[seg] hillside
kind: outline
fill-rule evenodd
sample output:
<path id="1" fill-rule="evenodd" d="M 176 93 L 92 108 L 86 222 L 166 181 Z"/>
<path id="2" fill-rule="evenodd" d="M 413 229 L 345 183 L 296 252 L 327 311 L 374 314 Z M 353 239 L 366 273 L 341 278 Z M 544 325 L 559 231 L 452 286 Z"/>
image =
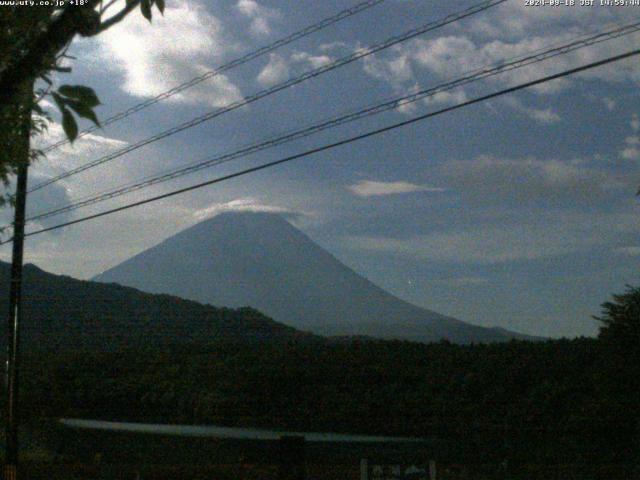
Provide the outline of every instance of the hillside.
<path id="1" fill-rule="evenodd" d="M 252 308 L 237 309 L 217 308 L 167 295 L 154 295 L 126 287 L 78 280 L 69 277 L 50 274 L 29 263 L 24 270 L 24 320 L 22 326 L 22 337 L 27 348 L 61 349 L 71 347 L 109 350 L 135 346 L 154 347 L 172 345 L 192 345 L 205 344 L 219 340 L 284 340 L 310 337 L 294 329 L 277 323 Z M 0 261 L 0 312 L 7 312 L 8 285 L 10 265 Z"/>

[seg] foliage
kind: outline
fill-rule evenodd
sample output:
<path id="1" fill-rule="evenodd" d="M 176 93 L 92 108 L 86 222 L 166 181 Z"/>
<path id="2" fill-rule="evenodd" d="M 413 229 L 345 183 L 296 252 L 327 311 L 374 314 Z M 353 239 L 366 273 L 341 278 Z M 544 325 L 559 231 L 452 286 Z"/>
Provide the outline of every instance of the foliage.
<path id="1" fill-rule="evenodd" d="M 506 461 L 513 473 L 532 470 L 529 476 L 511 478 L 541 478 L 534 469 L 542 466 L 569 470 L 564 478 L 599 478 L 592 473 L 606 466 L 626 472 L 633 464 L 635 421 L 639 412 L 634 385 L 623 381 L 619 363 L 612 362 L 607 349 L 596 339 L 557 340 L 538 343 L 519 341 L 501 344 L 463 346 L 441 343 L 427 345 L 395 341 L 349 341 L 337 343 L 315 339 L 252 342 L 227 340 L 183 348 L 138 347 L 114 352 L 35 353 L 28 358 L 25 369 L 27 411 L 34 417 L 72 417 L 155 422 L 210 424 L 302 431 L 323 431 L 414 436 L 440 439 L 440 446 L 432 454 L 442 462 L 467 465 L 477 472 L 494 471 Z M 86 448 L 96 449 L 95 433 Z M 636 376 L 640 373 L 636 365 L 632 366 Z"/>
<path id="2" fill-rule="evenodd" d="M 99 103 L 97 96 L 90 87 L 65 85 L 55 88 L 52 74 L 70 72 L 71 68 L 63 63 L 72 57 L 66 55 L 67 49 L 76 35 L 88 37 L 97 35 L 124 19 L 129 13 L 139 6 L 143 16 L 151 21 L 153 4 L 162 13 L 164 9 L 164 0 L 127 0 L 123 6 L 113 1 L 85 0 L 82 6 L 66 3 L 58 7 L 55 2 L 40 2 L 48 5 L 6 7 L 0 9 L 0 179 L 6 186 L 19 165 L 32 160 L 40 155 L 29 153 L 29 139 L 32 133 L 42 133 L 42 128 L 32 129 L 32 120 L 45 123 L 51 118 L 39 102 L 50 96 L 61 113 L 63 130 L 70 141 L 76 140 L 78 132 L 77 116 L 99 124 L 94 109 Z M 1 198 L 0 203 L 4 203 L 7 199 Z"/>
<path id="3" fill-rule="evenodd" d="M 51 275 L 31 266 L 25 266 L 24 359 L 22 379 L 25 420 L 36 421 L 43 418 L 72 417 L 171 423 L 211 424 L 302 431 L 321 431 L 435 437 L 443 443 L 434 454 L 441 462 L 468 465 L 477 479 L 506 465 L 512 475 L 506 478 L 628 478 L 637 456 L 638 420 L 640 416 L 640 362 L 630 359 L 631 347 L 619 343 L 612 349 L 606 337 L 460 346 L 445 341 L 433 344 L 359 339 L 327 339 L 307 335 L 277 323 L 250 308 L 234 310 L 202 305 L 166 295 L 152 295 L 114 284 L 100 284 Z M 0 263 L 0 282 L 8 277 L 6 264 Z M 96 448 L 95 434 L 85 444 L 86 449 Z M 107 442 L 106 448 L 117 448 L 118 442 Z M 540 467 L 556 472 L 554 476 L 545 474 Z M 624 295 L 615 304 L 625 304 Z"/>
<path id="4" fill-rule="evenodd" d="M 640 349 L 640 287 L 627 286 L 627 290 L 622 294 L 613 295 L 613 300 L 603 303 L 601 316 L 593 317 L 601 322 L 599 337 L 610 342 L 621 344 L 624 347 L 630 348 L 636 351 Z"/>

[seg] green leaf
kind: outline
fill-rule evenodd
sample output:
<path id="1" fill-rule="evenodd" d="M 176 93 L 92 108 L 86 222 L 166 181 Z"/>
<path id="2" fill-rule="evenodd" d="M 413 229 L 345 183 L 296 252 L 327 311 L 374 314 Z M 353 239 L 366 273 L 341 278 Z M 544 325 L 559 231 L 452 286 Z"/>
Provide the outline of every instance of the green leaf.
<path id="1" fill-rule="evenodd" d="M 155 0 L 155 3 L 158 9 L 161 13 L 163 16 L 164 14 L 165 4 L 165 0 Z"/>
<path id="2" fill-rule="evenodd" d="M 40 115 L 44 115 L 44 110 L 36 103 L 35 102 L 32 106 L 33 111 Z"/>
<path id="3" fill-rule="evenodd" d="M 71 67 L 67 67 L 53 66 L 51 69 L 58 72 L 69 73 L 72 71 Z"/>
<path id="4" fill-rule="evenodd" d="M 80 85 L 62 85 L 58 90 L 59 93 L 65 96 L 79 101 L 91 108 L 92 108 L 100 104 L 100 102 L 97 96 L 92 88 Z"/>
<path id="5" fill-rule="evenodd" d="M 65 99 L 55 92 L 52 92 L 52 97 L 58 108 L 61 112 L 65 109 Z"/>
<path id="6" fill-rule="evenodd" d="M 71 113 L 68 109 L 64 108 L 62 111 L 62 123 L 63 129 L 66 135 L 70 142 L 73 142 L 77 137 L 78 131 L 78 127 L 75 119 Z"/>
<path id="7" fill-rule="evenodd" d="M 92 108 L 85 104 L 79 101 L 73 100 L 67 100 L 68 107 L 72 109 L 78 116 L 88 119 L 98 126 L 100 126 L 99 121 L 95 113 Z"/>
<path id="8" fill-rule="evenodd" d="M 140 5 L 142 14 L 148 21 L 151 21 L 152 17 L 151 7 L 151 3 L 150 0 L 142 0 Z"/>

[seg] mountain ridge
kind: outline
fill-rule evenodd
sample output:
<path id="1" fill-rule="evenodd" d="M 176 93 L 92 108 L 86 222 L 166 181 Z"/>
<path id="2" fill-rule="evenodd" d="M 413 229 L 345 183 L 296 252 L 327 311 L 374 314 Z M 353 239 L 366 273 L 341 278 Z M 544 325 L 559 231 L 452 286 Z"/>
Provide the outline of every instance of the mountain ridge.
<path id="1" fill-rule="evenodd" d="M 249 305 L 265 313 L 277 321 L 296 328 L 326 336 L 369 336 L 379 338 L 429 342 L 445 339 L 459 343 L 503 341 L 513 338 L 531 338 L 504 329 L 480 327 L 411 304 L 392 295 L 348 267 L 279 215 L 265 212 L 225 212 L 186 229 L 95 277 L 94 281 L 119 283 L 152 293 L 166 293 L 208 304 L 235 307 Z"/>
<path id="2" fill-rule="evenodd" d="M 220 341 L 245 342 L 272 340 L 284 341 L 309 340 L 317 337 L 276 322 L 254 309 L 246 308 L 235 309 L 219 308 L 165 294 L 155 295 L 125 286 L 86 281 L 49 273 L 32 264 L 25 264 L 23 271 L 23 320 L 21 326 L 22 340 L 27 349 L 80 350 L 85 349 L 110 351 L 125 348 L 191 346 L 204 345 Z M 8 293 L 10 264 L 0 261 L 0 311 L 8 312 Z M 6 334 L 2 334 L 0 341 L 6 344 Z"/>

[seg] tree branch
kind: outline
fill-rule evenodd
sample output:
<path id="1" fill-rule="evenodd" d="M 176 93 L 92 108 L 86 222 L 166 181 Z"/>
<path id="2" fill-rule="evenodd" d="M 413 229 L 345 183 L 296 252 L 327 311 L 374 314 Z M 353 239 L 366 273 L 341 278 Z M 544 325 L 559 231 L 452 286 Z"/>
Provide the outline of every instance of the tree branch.
<path id="1" fill-rule="evenodd" d="M 4 107 L 17 99 L 20 91 L 20 86 L 26 78 L 35 78 L 46 68 L 48 60 L 65 46 L 78 33 L 87 17 L 85 9 L 92 9 L 98 4 L 100 0 L 89 0 L 87 4 L 81 8 L 71 5 L 55 19 L 44 33 L 34 40 L 30 49 L 21 59 L 3 71 L 0 77 L 0 107 Z"/>
<path id="2" fill-rule="evenodd" d="M 105 13 L 109 8 L 115 4 L 118 0 L 111 0 L 105 5 L 103 7 L 101 3 L 100 13 L 101 15 Z"/>
<path id="3" fill-rule="evenodd" d="M 99 27 L 95 33 L 90 36 L 96 35 L 104 31 L 123 20 L 127 15 L 141 3 L 141 0 L 134 0 L 126 3 L 128 4 L 118 13 L 106 20 L 101 22 Z"/>

